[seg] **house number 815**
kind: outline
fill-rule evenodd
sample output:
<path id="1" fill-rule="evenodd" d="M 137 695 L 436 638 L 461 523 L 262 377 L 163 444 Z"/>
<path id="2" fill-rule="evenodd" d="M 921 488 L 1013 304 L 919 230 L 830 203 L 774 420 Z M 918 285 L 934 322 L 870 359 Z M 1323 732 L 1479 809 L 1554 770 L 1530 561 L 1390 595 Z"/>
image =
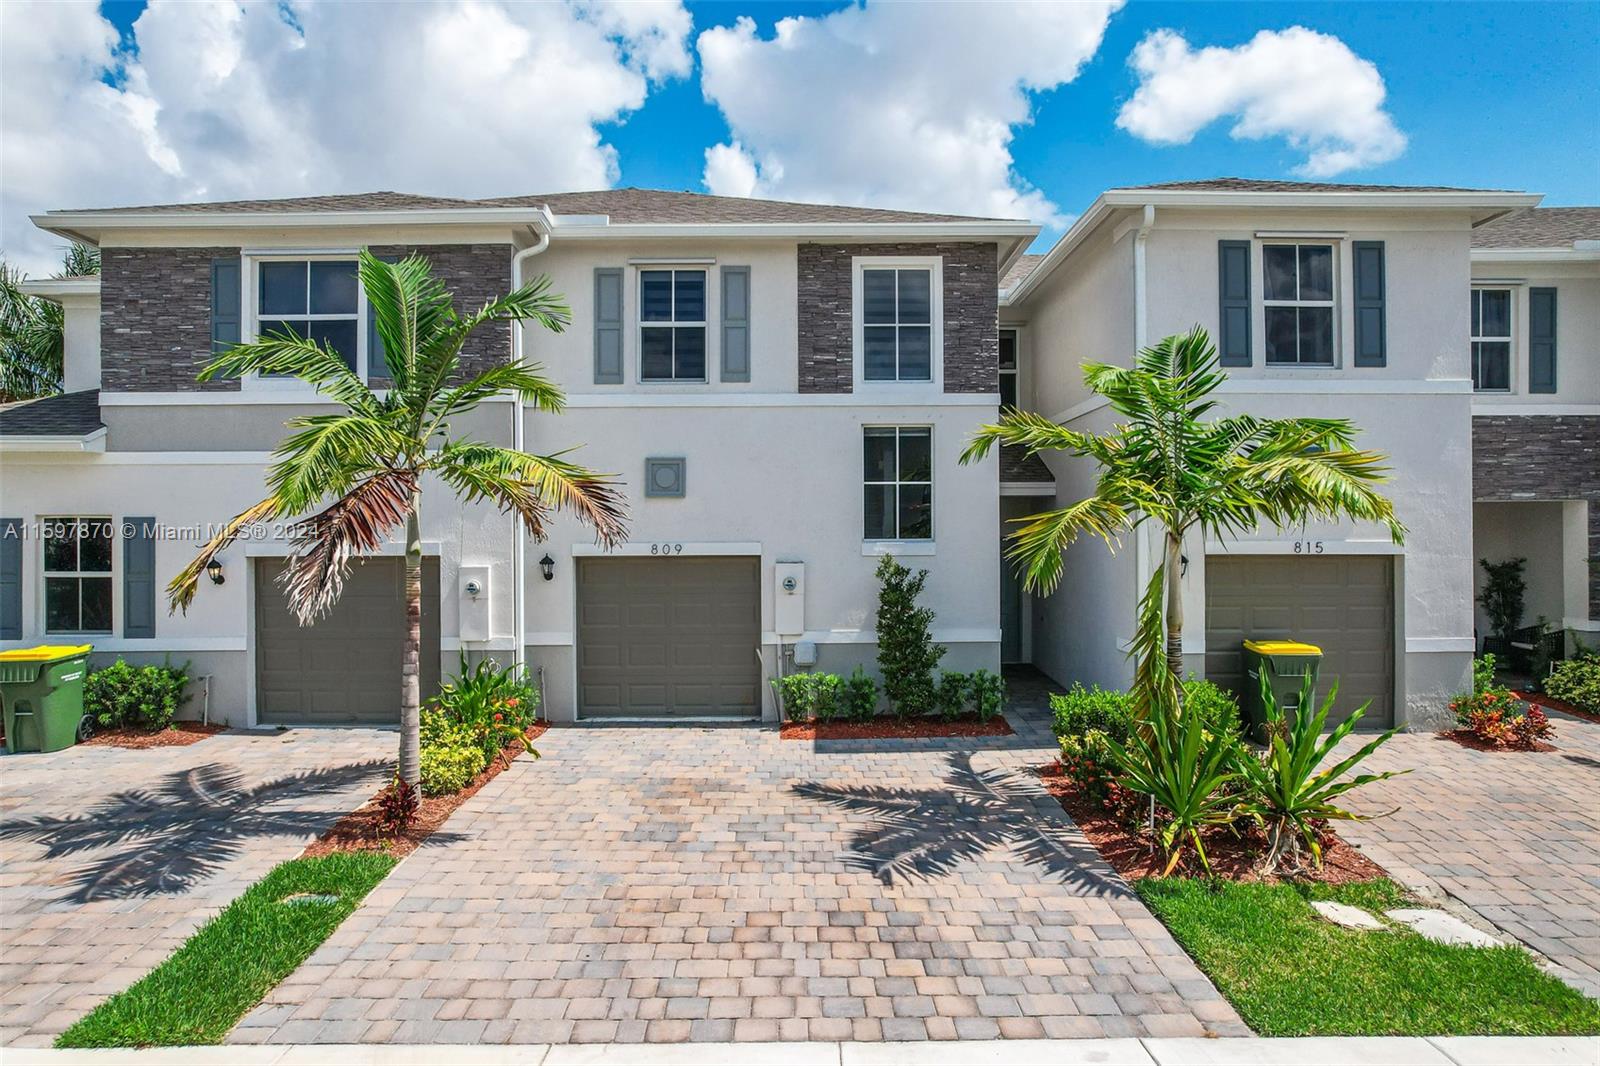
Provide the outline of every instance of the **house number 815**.
<path id="1" fill-rule="evenodd" d="M 682 543 L 651 543 L 651 555 L 678 555 L 682 553 L 683 549 Z"/>
<path id="2" fill-rule="evenodd" d="M 1322 554 L 1324 551 L 1324 544 L 1321 540 L 1313 541 L 1302 541 L 1298 540 L 1293 543 L 1293 550 L 1295 554 Z"/>

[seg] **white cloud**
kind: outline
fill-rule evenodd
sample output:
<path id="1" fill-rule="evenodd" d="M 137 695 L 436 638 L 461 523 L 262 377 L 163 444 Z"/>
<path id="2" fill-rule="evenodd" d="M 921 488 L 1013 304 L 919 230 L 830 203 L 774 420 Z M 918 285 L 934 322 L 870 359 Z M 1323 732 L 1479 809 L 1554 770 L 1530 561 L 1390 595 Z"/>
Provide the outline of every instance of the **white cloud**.
<path id="1" fill-rule="evenodd" d="M 624 118 L 644 105 L 652 83 L 689 73 L 691 17 L 677 0 L 630 3 L 593 0 L 540 4 L 469 0 L 437 5 L 188 3 L 154 0 L 134 25 L 134 49 L 121 51 L 115 30 L 91 3 L 4 4 L 0 37 L 0 244 L 9 259 L 36 274 L 54 267 L 60 242 L 34 228 L 24 216 L 46 209 L 392 189 L 466 197 L 602 187 L 618 180 L 617 157 L 596 126 Z"/>
<path id="2" fill-rule="evenodd" d="M 1407 140 L 1383 107 L 1387 90 L 1376 66 L 1353 53 L 1339 38 L 1297 26 L 1281 31 L 1261 31 L 1250 41 L 1235 48 L 1209 47 L 1194 51 L 1183 37 L 1170 29 L 1152 32 L 1136 47 L 1129 60 L 1141 83 L 1117 116 L 1117 125 L 1142 139 L 1159 144 L 1187 144 L 1201 128 L 1225 116 L 1235 116 L 1232 137 L 1253 140 L 1280 137 L 1308 156 L 1296 172 L 1317 179 L 1390 161 L 1404 152 Z"/>
<path id="3" fill-rule="evenodd" d="M 1069 83 L 1099 47 L 1108 18 L 1120 2 L 1071 4 L 875 4 L 848 7 L 819 18 L 797 17 L 780 20 L 771 38 L 762 38 L 749 18 L 699 34 L 703 94 L 722 111 L 733 139 L 707 151 L 704 180 L 711 192 L 1060 221 L 1058 208 L 1016 173 L 1010 148 L 1017 127 L 1031 121 L 1030 92 Z"/>

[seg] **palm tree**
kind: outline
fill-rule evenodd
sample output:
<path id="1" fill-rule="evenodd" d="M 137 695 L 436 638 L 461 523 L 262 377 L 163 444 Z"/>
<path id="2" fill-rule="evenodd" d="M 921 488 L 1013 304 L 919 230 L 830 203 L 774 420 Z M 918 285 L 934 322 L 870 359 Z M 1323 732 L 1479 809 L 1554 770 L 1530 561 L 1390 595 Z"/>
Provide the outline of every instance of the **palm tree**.
<path id="1" fill-rule="evenodd" d="M 59 304 L 26 294 L 20 287 L 27 275 L 0 260 L 0 403 L 53 395 L 61 389 L 64 352 L 64 310 Z M 100 271 L 100 252 L 84 244 L 73 244 L 64 252 L 61 270 L 52 276 L 59 278 L 98 275 Z"/>
<path id="2" fill-rule="evenodd" d="M 295 524 L 290 556 L 280 580 L 301 624 L 310 625 L 338 601 L 352 556 L 375 552 L 395 528 L 405 527 L 405 590 L 407 625 L 401 688 L 400 780 L 415 791 L 420 788 L 419 741 L 422 554 L 420 518 L 423 475 L 437 477 L 464 502 L 488 501 L 512 516 L 530 536 L 543 540 L 552 510 L 567 510 L 590 527 L 608 548 L 626 536 L 624 503 L 614 481 L 568 461 L 564 454 L 536 455 L 450 435 L 450 419 L 507 390 L 542 411 L 559 412 L 565 398 L 535 364 L 503 363 L 461 381 L 461 345 L 476 328 L 488 323 L 534 321 L 557 333 L 570 322 L 570 313 L 543 276 L 465 316 L 458 315 L 448 292 L 419 255 L 391 264 L 362 251 L 358 272 L 391 373 L 393 386 L 381 396 L 357 376 L 337 352 L 287 331 L 234 347 L 205 367 L 200 379 L 256 373 L 296 376 L 344 408 L 338 413 L 294 416 L 266 476 L 269 495 L 228 522 L 168 587 L 169 607 L 186 611 L 206 566 L 253 523 L 311 516 Z"/>
<path id="3" fill-rule="evenodd" d="M 1210 398 L 1225 378 L 1208 334 L 1198 326 L 1187 334 L 1170 336 L 1139 353 L 1132 368 L 1086 362 L 1083 380 L 1125 420 L 1106 435 L 1071 430 L 1035 413 L 1008 409 L 998 423 L 981 427 L 963 454 L 963 463 L 983 459 L 995 444 L 1020 445 L 1031 454 L 1052 449 L 1095 460 L 1100 467 L 1095 494 L 1063 508 L 1019 519 L 1007 556 L 1023 572 L 1025 588 L 1048 594 L 1061 580 L 1063 551 L 1083 533 L 1100 537 L 1115 550 L 1120 534 L 1153 520 L 1164 534 L 1164 558 L 1148 584 L 1132 654 L 1136 661 L 1135 692 L 1151 693 L 1153 660 L 1163 656 L 1162 626 L 1149 623 L 1164 616 L 1164 667 L 1160 684 L 1174 688 L 1183 675 L 1182 649 L 1183 611 L 1179 574 L 1183 539 L 1192 528 L 1219 539 L 1257 529 L 1263 521 L 1285 529 L 1311 520 L 1348 518 L 1384 523 L 1398 545 L 1406 532 L 1389 501 L 1373 487 L 1386 480 L 1385 456 L 1352 446 L 1357 429 L 1346 419 L 1312 418 L 1265 419 L 1247 414 L 1204 420 L 1217 404 Z"/>

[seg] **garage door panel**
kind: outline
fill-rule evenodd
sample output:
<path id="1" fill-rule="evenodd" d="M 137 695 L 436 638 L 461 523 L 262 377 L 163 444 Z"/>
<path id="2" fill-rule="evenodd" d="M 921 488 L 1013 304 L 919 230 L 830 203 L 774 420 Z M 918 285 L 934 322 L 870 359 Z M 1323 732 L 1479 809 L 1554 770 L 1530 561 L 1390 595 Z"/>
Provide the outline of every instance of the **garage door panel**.
<path id="1" fill-rule="evenodd" d="M 397 724 L 405 631 L 403 559 L 377 558 L 354 563 L 342 594 L 332 610 L 312 626 L 299 626 L 276 579 L 282 568 L 281 560 L 256 559 L 256 609 L 255 616 L 256 702 L 259 719 L 274 724 Z M 426 699 L 439 687 L 438 560 L 424 559 L 423 663 L 422 691 Z"/>
<path id="2" fill-rule="evenodd" d="M 1225 687 L 1242 694 L 1243 673 L 1240 646 L 1244 640 L 1293 637 L 1324 648 L 1320 694 L 1325 696 L 1333 679 L 1338 679 L 1341 691 L 1329 725 L 1341 720 L 1362 703 L 1373 701 L 1362 726 L 1390 725 L 1393 718 L 1393 597 L 1392 560 L 1384 556 L 1222 556 L 1209 556 L 1206 565 L 1206 675 Z"/>
<path id="3" fill-rule="evenodd" d="M 585 717 L 751 716 L 759 713 L 760 672 L 755 650 L 759 642 L 759 563 L 752 557 L 677 557 L 663 558 L 597 558 L 578 561 L 580 714 Z M 597 604 L 614 604 L 617 625 L 595 625 Z"/>

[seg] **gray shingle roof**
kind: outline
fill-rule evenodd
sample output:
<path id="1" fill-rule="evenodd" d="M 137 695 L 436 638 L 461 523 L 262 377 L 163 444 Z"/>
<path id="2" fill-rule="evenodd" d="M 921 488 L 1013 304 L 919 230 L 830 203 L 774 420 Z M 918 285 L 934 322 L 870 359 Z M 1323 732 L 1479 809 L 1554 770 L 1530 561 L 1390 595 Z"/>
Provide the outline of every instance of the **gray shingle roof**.
<path id="1" fill-rule="evenodd" d="M 1022 482 L 1049 483 L 1054 481 L 1053 475 L 1043 460 L 1036 454 L 1028 454 L 1025 448 L 1019 445 L 1002 445 L 1000 452 L 1000 479 L 1001 483 Z"/>
<path id="2" fill-rule="evenodd" d="M 1600 240 L 1600 207 L 1543 207 L 1520 210 L 1481 225 L 1473 231 L 1472 246 L 1476 248 L 1570 248 L 1577 240 Z"/>
<path id="3" fill-rule="evenodd" d="M 98 389 L 56 395 L 14 404 L 0 409 L 0 437 L 81 437 L 103 428 L 98 400 Z"/>
<path id="4" fill-rule="evenodd" d="M 1247 179 L 1235 177 L 1221 177 L 1209 179 L 1168 182 L 1118 187 L 1124 190 L 1220 191 L 1261 192 L 1476 192 L 1505 191 L 1430 185 L 1391 185 L 1311 182 Z"/>
<path id="5" fill-rule="evenodd" d="M 547 206 L 554 214 L 610 216 L 612 223 L 875 223 L 995 221 L 968 216 L 837 205 L 813 204 L 633 188 L 474 199 L 435 197 L 389 191 L 308 197 L 87 209 L 94 213 L 139 212 L 156 214 L 318 212 L 412 209 L 446 209 Z"/>
<path id="6" fill-rule="evenodd" d="M 1045 258 L 1044 254 L 1027 253 L 1021 256 L 1013 263 L 1002 278 L 999 287 L 1002 291 L 1010 289 L 1023 281 Z"/>

